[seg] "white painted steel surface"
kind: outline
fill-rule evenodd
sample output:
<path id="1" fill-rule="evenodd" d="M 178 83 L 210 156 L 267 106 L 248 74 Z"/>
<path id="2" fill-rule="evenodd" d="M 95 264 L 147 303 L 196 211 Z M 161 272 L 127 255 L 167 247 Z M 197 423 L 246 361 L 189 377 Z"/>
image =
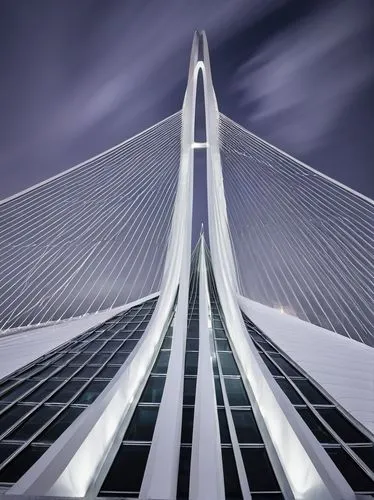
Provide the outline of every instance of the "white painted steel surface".
<path id="1" fill-rule="evenodd" d="M 242 309 L 256 325 L 320 385 L 344 408 L 355 418 L 370 431 L 374 434 L 374 348 L 342 336 L 330 331 L 301 320 L 296 317 L 285 314 L 276 309 L 268 307 L 243 297 L 239 297 L 239 302 Z"/>

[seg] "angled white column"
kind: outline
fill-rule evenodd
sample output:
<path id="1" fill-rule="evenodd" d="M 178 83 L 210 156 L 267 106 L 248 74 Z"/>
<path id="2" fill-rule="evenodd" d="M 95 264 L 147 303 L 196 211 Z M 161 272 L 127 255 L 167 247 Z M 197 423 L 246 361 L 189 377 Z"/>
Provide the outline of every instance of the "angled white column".
<path id="1" fill-rule="evenodd" d="M 188 80 L 182 111 L 182 129 L 181 152 L 179 188 L 175 208 L 176 217 L 173 221 L 172 235 L 175 237 L 171 246 L 177 258 L 181 259 L 181 268 L 178 276 L 179 284 L 179 289 L 173 329 L 173 337 L 166 380 L 157 419 L 150 451 L 139 497 L 143 499 L 171 499 L 176 498 L 179 461 L 181 430 L 184 374 L 186 331 L 188 308 L 190 268 L 192 212 L 194 149 L 193 151 L 197 72 L 196 68 L 198 56 L 198 37 L 195 33 L 191 53 Z M 168 268 L 168 260 L 165 266 L 166 273 Z"/>
<path id="2" fill-rule="evenodd" d="M 250 340 L 246 331 L 237 300 L 237 282 L 234 261 L 229 232 L 219 146 L 219 114 L 211 77 L 208 47 L 205 34 L 203 34 L 204 84 L 207 128 L 206 133 L 209 146 L 207 150 L 207 175 L 209 232 L 212 263 L 221 304 L 224 313 L 229 336 L 234 346 L 235 354 L 241 366 L 242 374 L 247 380 L 253 390 L 253 394 L 294 496 L 298 499 L 317 500 L 354 499 L 354 493 L 344 478 L 324 451 L 273 379 Z"/>
<path id="3" fill-rule="evenodd" d="M 225 500 L 225 494 L 220 436 L 214 380 L 209 336 L 208 313 L 209 298 L 205 257 L 205 244 L 203 234 L 200 239 L 199 272 L 199 351 L 194 418 L 190 478 L 190 498 L 194 500 L 204 500 L 208 499 Z"/>

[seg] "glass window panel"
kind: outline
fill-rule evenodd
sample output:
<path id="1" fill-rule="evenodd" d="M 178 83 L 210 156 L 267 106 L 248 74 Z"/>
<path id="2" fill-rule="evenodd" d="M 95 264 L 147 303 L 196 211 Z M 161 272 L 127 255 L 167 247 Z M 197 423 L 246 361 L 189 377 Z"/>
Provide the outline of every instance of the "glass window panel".
<path id="1" fill-rule="evenodd" d="M 120 368 L 120 366 L 118 365 L 106 365 L 97 375 L 96 377 L 99 378 L 105 378 L 112 379 L 116 374 Z"/>
<path id="2" fill-rule="evenodd" d="M 0 464 L 6 460 L 19 446 L 19 445 L 6 444 L 0 443 Z"/>
<path id="3" fill-rule="evenodd" d="M 320 443 L 335 443 L 336 441 L 325 427 L 313 413 L 309 409 L 305 408 L 298 408 L 297 410 L 307 425 L 313 433 Z"/>
<path id="4" fill-rule="evenodd" d="M 189 491 L 190 472 L 191 456 L 191 446 L 182 446 L 180 449 L 179 466 L 178 473 L 177 496 L 178 499 L 188 499 Z"/>
<path id="5" fill-rule="evenodd" d="M 127 352 L 118 352 L 113 355 L 114 356 L 110 359 L 110 363 L 113 364 L 118 364 L 120 365 L 124 364 L 127 359 L 129 355 L 129 353 Z"/>
<path id="6" fill-rule="evenodd" d="M 186 350 L 191 351 L 198 351 L 199 349 L 199 339 L 187 339 L 186 344 Z"/>
<path id="7" fill-rule="evenodd" d="M 216 344 L 218 352 L 219 351 L 231 351 L 231 349 L 229 343 L 226 339 L 221 339 L 223 340 L 216 340 Z"/>
<path id="8" fill-rule="evenodd" d="M 68 365 L 64 367 L 53 376 L 56 377 L 65 379 L 68 378 L 76 372 L 79 368 L 80 367 L 72 365 Z"/>
<path id="9" fill-rule="evenodd" d="M 84 345 L 82 350 L 83 350 L 86 352 L 95 352 L 100 349 L 104 346 L 104 341 L 97 340 L 93 340 L 93 341 L 88 343 L 84 348 Z"/>
<path id="10" fill-rule="evenodd" d="M 150 448 L 150 445 L 138 446 L 125 444 L 120 447 L 101 488 L 101 496 L 105 491 L 112 492 L 118 491 L 119 492 L 139 492 L 143 478 L 145 468 L 147 461 Z M 123 472 L 127 470 L 127 474 Z"/>
<path id="11" fill-rule="evenodd" d="M 220 375 L 219 374 L 217 359 L 217 354 L 218 353 L 214 352 L 211 359 L 212 363 L 213 370 L 213 374 L 216 376 Z"/>
<path id="12" fill-rule="evenodd" d="M 225 378 L 225 386 L 230 406 L 249 406 L 250 402 L 242 381 L 241 379 L 235 379 Z"/>
<path id="13" fill-rule="evenodd" d="M 152 372 L 155 373 L 166 374 L 168 366 L 170 351 L 160 351 L 159 355 L 158 356 L 152 369 Z"/>
<path id="14" fill-rule="evenodd" d="M 3 382 L 0 386 L 0 393 L 5 391 L 8 388 L 14 385 L 17 381 L 18 380 L 12 379 L 8 379 L 7 381 Z"/>
<path id="15" fill-rule="evenodd" d="M 46 366 L 42 365 L 37 365 L 38 368 L 44 367 L 42 370 L 37 373 L 36 372 L 33 376 L 34 379 L 42 379 L 46 378 L 51 374 L 60 368 L 61 368 L 61 366 L 55 365 Z M 58 374 L 61 372 L 57 371 L 55 376 L 60 376 L 56 374 Z"/>
<path id="16" fill-rule="evenodd" d="M 306 379 L 300 380 L 295 379 L 294 382 L 300 390 L 305 396 L 311 404 L 331 404 L 322 394 L 317 388 Z"/>
<path id="17" fill-rule="evenodd" d="M 219 357 L 221 364 L 222 371 L 223 375 L 239 375 L 239 372 L 235 361 L 232 353 L 230 352 L 219 352 Z"/>
<path id="18" fill-rule="evenodd" d="M 136 331 L 132 333 L 130 339 L 134 340 L 138 340 L 138 339 L 142 338 L 143 333 L 145 332 L 142 331 Z"/>
<path id="19" fill-rule="evenodd" d="M 197 375 L 198 361 L 198 352 L 187 351 L 186 353 L 185 360 L 185 374 L 188 375 Z"/>
<path id="20" fill-rule="evenodd" d="M 40 382 L 36 380 L 27 380 L 5 393 L 0 396 L 0 400 L 4 401 L 13 402 L 21 396 L 26 392 L 36 385 L 36 384 Z"/>
<path id="21" fill-rule="evenodd" d="M 212 319 L 212 325 L 215 330 L 215 328 L 219 329 L 223 329 L 223 325 L 221 319 L 218 317 L 214 315 Z"/>
<path id="22" fill-rule="evenodd" d="M 199 321 L 197 320 L 190 320 L 187 331 L 187 338 L 199 338 Z"/>
<path id="23" fill-rule="evenodd" d="M 171 337 L 165 337 L 162 343 L 161 349 L 171 349 L 172 339 Z"/>
<path id="24" fill-rule="evenodd" d="M 83 408 L 69 407 L 64 411 L 37 437 L 36 441 L 41 442 L 53 442 L 58 439 L 61 434 L 71 425 L 83 410 Z"/>
<path id="25" fill-rule="evenodd" d="M 355 492 L 366 491 L 374 491 L 374 482 L 370 479 L 353 459 L 341 448 L 328 448 L 326 451 L 337 467 Z"/>
<path id="26" fill-rule="evenodd" d="M 271 358 L 276 362 L 276 363 L 287 375 L 292 376 L 302 376 L 302 374 L 291 364 L 280 354 L 276 354 L 270 353 Z"/>
<path id="27" fill-rule="evenodd" d="M 262 491 L 280 491 L 280 488 L 273 470 L 265 448 L 241 448 L 242 455 L 248 481 L 251 492 Z"/>
<path id="28" fill-rule="evenodd" d="M 320 409 L 317 410 L 322 417 L 343 440 L 347 443 L 370 443 L 370 440 L 344 417 L 336 408 L 332 408 Z"/>
<path id="29" fill-rule="evenodd" d="M 81 388 L 87 381 L 81 380 L 72 379 L 72 380 L 68 382 L 58 391 L 48 399 L 48 402 L 59 403 L 65 403 L 72 399 Z"/>
<path id="30" fill-rule="evenodd" d="M 181 444 L 182 443 L 187 444 L 191 444 L 192 442 L 193 423 L 194 413 L 194 408 L 188 407 L 183 407 L 182 418 Z"/>
<path id="31" fill-rule="evenodd" d="M 51 394 L 62 382 L 61 380 L 49 379 L 45 382 L 34 391 L 28 395 L 23 398 L 24 401 L 33 402 L 39 402 L 43 400 Z"/>
<path id="32" fill-rule="evenodd" d="M 265 354 L 261 353 L 260 354 L 261 358 L 270 371 L 271 374 L 274 375 L 283 375 L 280 371 Z"/>
<path id="33" fill-rule="evenodd" d="M 99 367 L 98 365 L 87 365 L 80 369 L 75 376 L 75 378 L 80 378 L 89 379 L 98 371 Z"/>
<path id="34" fill-rule="evenodd" d="M 305 403 L 301 397 L 292 386 L 285 378 L 277 378 L 276 381 L 280 386 L 283 391 L 287 396 L 290 400 L 292 404 L 305 405 Z"/>
<path id="35" fill-rule="evenodd" d="M 222 329 L 215 329 L 214 332 L 214 337 L 217 339 L 226 339 L 226 335 L 224 330 Z"/>
<path id="36" fill-rule="evenodd" d="M 133 351 L 134 347 L 137 345 L 138 341 L 139 340 L 134 339 L 132 340 L 130 339 L 125 341 L 124 345 L 120 348 L 120 352 L 125 352 L 129 353 Z"/>
<path id="37" fill-rule="evenodd" d="M 111 353 L 104 353 L 100 352 L 100 353 L 94 355 L 89 361 L 90 364 L 96 364 L 101 365 L 105 363 L 112 355 Z M 74 362 L 75 364 L 75 359 Z"/>
<path id="38" fill-rule="evenodd" d="M 74 403 L 83 404 L 91 404 L 105 388 L 110 381 L 91 381 L 88 385 L 80 395 L 77 400 L 74 401 Z"/>
<path id="39" fill-rule="evenodd" d="M 0 471 L 0 482 L 14 483 L 44 454 L 48 447 L 44 447 L 38 446 L 36 447 L 32 446 L 28 446 L 9 463 L 5 468 Z"/>
<path id="40" fill-rule="evenodd" d="M 232 415 L 239 443 L 253 444 L 262 443 L 263 441 L 255 419 L 252 410 L 233 410 Z"/>
<path id="41" fill-rule="evenodd" d="M 81 365 L 88 361 L 88 359 L 93 355 L 90 353 L 81 353 L 83 354 L 79 354 L 71 360 L 71 364 L 77 365 Z M 68 361 L 68 359 L 65 360 Z"/>
<path id="42" fill-rule="evenodd" d="M 196 383 L 196 378 L 184 377 L 184 381 L 183 404 L 193 404 L 195 403 Z"/>
<path id="43" fill-rule="evenodd" d="M 121 341 L 117 340 L 109 340 L 103 347 L 101 351 L 102 352 L 109 353 L 107 352 L 111 353 L 117 350 L 121 345 Z"/>
<path id="44" fill-rule="evenodd" d="M 231 499 L 243 499 L 237 470 L 234 454 L 232 448 L 229 448 L 222 448 L 222 456 L 224 477 L 225 493 L 226 498 Z"/>
<path id="45" fill-rule="evenodd" d="M 217 412 L 218 412 L 218 416 L 220 432 L 220 439 L 222 444 L 231 444 L 230 432 L 229 431 L 226 414 L 225 409 L 218 409 Z"/>
<path id="46" fill-rule="evenodd" d="M 12 433 L 7 436 L 7 439 L 22 440 L 27 440 L 36 432 L 51 418 L 59 411 L 59 407 L 51 407 L 43 406 L 38 409 L 16 428 Z"/>
<path id="47" fill-rule="evenodd" d="M 164 386 L 165 382 L 165 377 L 155 376 L 150 376 L 140 399 L 140 402 L 155 403 L 159 403 L 161 400 Z"/>
<path id="48" fill-rule="evenodd" d="M 370 469 L 374 472 L 374 446 L 369 446 L 371 447 L 352 447 L 352 449 Z"/>
<path id="49" fill-rule="evenodd" d="M 29 412 L 32 408 L 28 406 L 15 405 L 3 413 L 0 417 L 0 435 L 12 426 L 21 418 Z M 3 407 L 1 407 L 0 410 L 3 410 Z M 1 459 L 0 462 L 1 464 Z"/>
<path id="50" fill-rule="evenodd" d="M 223 396 L 222 392 L 221 383 L 219 377 L 215 376 L 214 379 L 215 388 L 216 398 L 216 404 L 218 405 L 222 405 L 224 404 L 223 400 Z"/>
<path id="51" fill-rule="evenodd" d="M 134 413 L 124 437 L 124 441 L 130 440 L 133 441 L 152 441 L 153 434 L 158 412 L 158 407 L 144 407 L 138 405 Z"/>

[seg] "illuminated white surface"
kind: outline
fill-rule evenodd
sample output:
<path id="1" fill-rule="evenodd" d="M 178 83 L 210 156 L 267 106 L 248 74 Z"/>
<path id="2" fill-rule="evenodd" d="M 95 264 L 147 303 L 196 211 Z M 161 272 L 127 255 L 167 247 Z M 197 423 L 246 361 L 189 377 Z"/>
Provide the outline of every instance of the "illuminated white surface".
<path id="1" fill-rule="evenodd" d="M 256 325 L 302 368 L 354 417 L 369 430 L 374 434 L 374 348 L 283 313 L 276 309 L 271 308 L 240 296 L 239 301 L 244 311 Z"/>

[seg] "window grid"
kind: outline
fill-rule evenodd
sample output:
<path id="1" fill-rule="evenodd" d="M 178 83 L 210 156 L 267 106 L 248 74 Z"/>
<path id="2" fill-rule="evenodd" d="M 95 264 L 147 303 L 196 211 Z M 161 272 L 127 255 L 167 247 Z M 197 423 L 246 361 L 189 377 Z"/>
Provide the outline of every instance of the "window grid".
<path id="1" fill-rule="evenodd" d="M 291 359 L 275 346 L 257 326 L 242 313 L 247 330 L 252 339 L 257 350 L 269 368 L 273 377 L 324 448 L 353 489 L 357 493 L 374 493 L 374 444 L 366 430 L 359 428 L 346 413 L 342 411 L 338 405 L 332 402 L 329 395 L 322 389 L 316 386 L 310 378 L 300 370 Z M 357 439 L 344 439 L 341 435 L 345 427 L 344 433 L 357 436 Z M 357 475 L 351 474 L 348 469 L 352 469 L 357 466 Z M 329 414 L 336 419 L 334 424 L 332 417 L 328 423 L 325 416 Z M 335 428 L 340 419 L 342 425 L 340 430 Z M 359 451 L 363 449 L 369 450 L 367 455 Z M 279 375 L 271 368 L 273 364 Z M 297 397 L 298 402 L 294 403 Z"/>
<path id="2" fill-rule="evenodd" d="M 225 325 L 210 262 L 208 268 L 209 274 L 208 279 L 209 283 L 214 351 L 214 357 L 217 361 L 216 373 L 218 381 L 222 386 L 220 391 L 218 382 L 216 388 L 217 409 L 219 417 L 222 455 L 224 471 L 226 496 L 230 497 L 241 498 L 245 487 L 241 478 L 240 469 L 246 477 L 251 495 L 269 495 L 269 498 L 282 499 L 283 495 L 267 453 L 266 447 L 256 422 L 249 397 L 242 381 L 226 332 Z M 227 396 L 227 407 L 217 404 L 223 400 L 221 396 L 222 390 Z M 225 419 L 222 417 L 226 411 Z M 231 420 L 231 424 L 226 424 Z"/>
<path id="3" fill-rule="evenodd" d="M 196 249 L 191 260 L 191 264 L 189 296 L 187 326 L 185 360 L 185 365 L 182 414 L 181 444 L 179 465 L 178 472 L 177 499 L 187 499 L 189 495 L 189 488 L 193 427 L 195 403 L 197 375 L 199 342 L 199 254 Z"/>
<path id="4" fill-rule="evenodd" d="M 104 389 L 120 368 L 121 364 L 110 364 L 113 357 L 130 338 L 134 330 L 132 325 L 124 339 L 116 346 L 112 344 L 113 349 L 101 364 L 91 365 L 90 362 L 117 333 L 113 332 L 101 345 L 94 344 L 102 333 L 108 333 L 115 326 L 125 329 L 131 320 L 138 318 L 139 325 L 143 325 L 145 320 L 149 321 L 156 303 L 156 299 L 152 299 L 112 318 L 99 326 L 91 329 L 13 373 L 0 382 L 0 484 L 8 486 L 19 479 L 31 466 L 78 416 Z M 81 363 L 74 366 L 74 362 L 90 344 L 96 346 Z M 80 377 L 74 377 L 88 368 L 91 367 L 91 374 Z M 125 354 L 123 362 L 137 343 L 133 343 Z M 59 377 L 69 366 L 71 374 Z M 23 384 L 30 385 L 23 391 L 19 391 Z M 54 401 L 60 390 L 66 393 L 60 392 L 61 397 Z M 70 393 L 70 387 L 76 388 Z M 105 377 L 99 375 L 106 372 Z"/>
<path id="5" fill-rule="evenodd" d="M 98 496 L 101 497 L 114 497 L 127 496 L 125 498 L 138 497 L 147 462 L 166 379 L 166 375 L 171 349 L 171 342 L 173 330 L 169 325 L 162 343 L 160 350 L 152 367 L 147 381 L 137 403 L 128 426 L 125 431 L 119 448 L 103 481 Z"/>

